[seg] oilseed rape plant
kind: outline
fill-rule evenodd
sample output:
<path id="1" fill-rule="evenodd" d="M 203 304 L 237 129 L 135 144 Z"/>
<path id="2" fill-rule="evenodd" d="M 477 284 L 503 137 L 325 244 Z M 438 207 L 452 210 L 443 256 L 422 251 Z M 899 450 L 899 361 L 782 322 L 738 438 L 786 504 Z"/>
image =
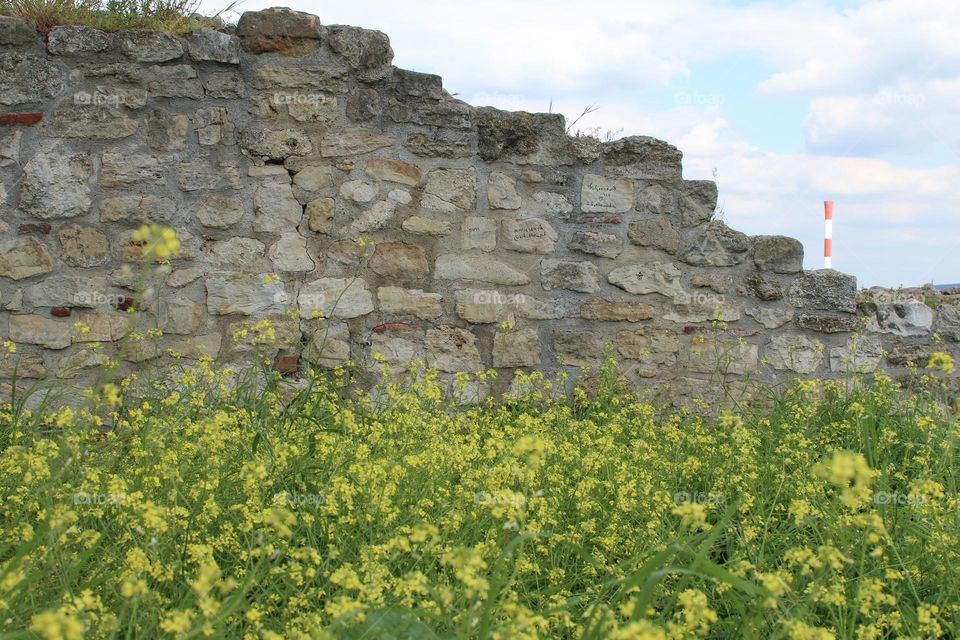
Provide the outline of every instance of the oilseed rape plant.
<path id="1" fill-rule="evenodd" d="M 204 361 L 147 384 L 116 384 L 97 412 L 72 407 L 33 412 L 6 403 L 0 413 L 0 601 L 3 637 L 36 638 L 658 638 L 955 638 L 960 607 L 960 514 L 957 497 L 958 429 L 937 376 L 924 377 L 929 388 L 905 393 L 888 380 L 800 382 L 760 407 L 711 414 L 671 409 L 642 399 L 618 386 L 613 363 L 598 374 L 609 382 L 566 394 L 537 374 L 524 377 L 526 395 L 459 408 L 446 401 L 437 373 L 416 366 L 407 379 L 367 388 L 347 367 L 309 377 L 305 387 L 293 390 L 264 370 L 248 388 L 240 376 Z"/>

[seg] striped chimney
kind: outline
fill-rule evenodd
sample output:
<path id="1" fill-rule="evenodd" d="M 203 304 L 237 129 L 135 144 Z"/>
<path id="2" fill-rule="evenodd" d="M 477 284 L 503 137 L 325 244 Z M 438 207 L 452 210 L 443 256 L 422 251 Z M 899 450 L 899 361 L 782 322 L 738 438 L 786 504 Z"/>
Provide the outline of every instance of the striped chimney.
<path id="1" fill-rule="evenodd" d="M 828 269 L 832 269 L 832 242 L 833 220 L 833 201 L 824 201 L 825 224 L 824 247 L 824 268 Z"/>

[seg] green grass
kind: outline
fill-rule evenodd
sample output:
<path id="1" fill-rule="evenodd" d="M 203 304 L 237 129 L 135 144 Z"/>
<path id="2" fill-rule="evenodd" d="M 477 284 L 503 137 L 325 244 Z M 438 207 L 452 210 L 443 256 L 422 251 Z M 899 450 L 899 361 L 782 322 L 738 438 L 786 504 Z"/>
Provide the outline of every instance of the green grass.
<path id="1" fill-rule="evenodd" d="M 946 383 L 933 372 L 916 376 L 916 391 L 904 392 L 885 377 L 800 383 L 765 399 L 763 408 L 743 407 L 712 417 L 646 402 L 622 388 L 610 363 L 589 388 L 565 393 L 535 374 L 525 397 L 460 408 L 447 401 L 433 371 L 365 392 L 346 369 L 310 376 L 306 388 L 289 388 L 285 380 L 262 369 L 233 374 L 202 362 L 148 382 L 128 380 L 119 391 L 108 385 L 90 410 L 28 410 L 22 397 L 0 410 L 0 616 L 3 637 L 451 638 L 947 638 L 960 633 L 960 512 L 958 508 L 958 431 L 954 413 L 943 401 Z"/>
<path id="2" fill-rule="evenodd" d="M 184 35 L 200 28 L 211 28 L 214 20 L 197 14 L 199 0 L 62 0 L 0 0 L 0 14 L 22 18 L 33 24 L 38 31 L 45 34 L 58 25 L 80 25 L 108 31 L 116 31 L 129 28 L 148 28 L 157 29 L 176 35 Z"/>

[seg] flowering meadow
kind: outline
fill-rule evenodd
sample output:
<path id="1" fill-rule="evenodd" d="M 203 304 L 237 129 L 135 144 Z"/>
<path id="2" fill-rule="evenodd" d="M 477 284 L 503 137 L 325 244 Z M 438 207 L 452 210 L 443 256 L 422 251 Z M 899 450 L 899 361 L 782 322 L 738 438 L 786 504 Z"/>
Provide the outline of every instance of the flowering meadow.
<path id="1" fill-rule="evenodd" d="M 16 401 L 0 408 L 0 610 L 3 638 L 668 638 L 949 638 L 960 631 L 960 511 L 958 507 L 958 430 L 937 371 L 918 372 L 916 390 L 903 392 L 889 378 L 800 383 L 766 400 L 762 410 L 743 407 L 718 413 L 673 410 L 640 399 L 622 387 L 609 364 L 589 388 L 566 393 L 534 373 L 521 397 L 459 408 L 445 399 L 435 372 L 421 370 L 402 381 L 363 391 L 347 368 L 312 376 L 294 393 L 279 376 L 238 376 L 204 361 L 149 383 L 126 380 L 88 408 L 29 411 Z"/>
<path id="2" fill-rule="evenodd" d="M 416 362 L 400 380 L 385 368 L 378 384 L 347 364 L 293 381 L 272 370 L 269 358 L 243 371 L 182 359 L 162 375 L 117 376 L 112 362 L 81 403 L 65 407 L 14 391 L 0 406 L 0 639 L 158 638 L 329 639 L 528 638 L 625 639 L 741 638 L 806 640 L 957 637 L 960 629 L 960 517 L 954 366 L 949 354 L 938 353 L 904 382 L 878 375 L 796 383 L 715 409 L 675 409 L 625 387 L 611 360 L 581 385 L 519 373 L 518 394 L 466 406 L 450 401 L 445 380 Z M 178 249 L 175 235 L 157 226 L 139 230 L 148 260 L 164 260 Z M 269 321 L 259 321 L 234 336 L 262 345 L 276 338 Z M 464 391 L 477 380 L 460 373 L 454 385 Z M 0 358 L 17 359 L 16 345 L 6 341 Z"/>

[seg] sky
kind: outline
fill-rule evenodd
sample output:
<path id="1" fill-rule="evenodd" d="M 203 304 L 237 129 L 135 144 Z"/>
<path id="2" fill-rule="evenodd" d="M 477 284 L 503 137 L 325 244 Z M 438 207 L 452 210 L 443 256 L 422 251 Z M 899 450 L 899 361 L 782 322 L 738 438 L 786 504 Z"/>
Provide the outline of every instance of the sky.
<path id="1" fill-rule="evenodd" d="M 684 152 L 684 178 L 718 180 L 721 216 L 729 226 L 748 234 L 786 234 L 804 242 L 806 269 L 823 267 L 823 200 L 834 200 L 834 268 L 857 276 L 860 287 L 960 283 L 960 37 L 960 3 L 955 0 L 918 0 L 751 2 L 744 0 L 592 0 L 588 2 L 521 0 L 474 1 L 362 0 L 336 2 L 289 0 L 287 6 L 318 15 L 324 24 L 347 24 L 381 30 L 389 35 L 398 67 L 442 75 L 446 90 L 470 104 L 516 110 L 563 113 L 570 123 L 588 107 L 594 107 L 572 129 L 606 138 L 648 134 L 672 143 Z M 277 5 L 277 1 L 245 0 L 236 10 L 249 11 Z"/>

